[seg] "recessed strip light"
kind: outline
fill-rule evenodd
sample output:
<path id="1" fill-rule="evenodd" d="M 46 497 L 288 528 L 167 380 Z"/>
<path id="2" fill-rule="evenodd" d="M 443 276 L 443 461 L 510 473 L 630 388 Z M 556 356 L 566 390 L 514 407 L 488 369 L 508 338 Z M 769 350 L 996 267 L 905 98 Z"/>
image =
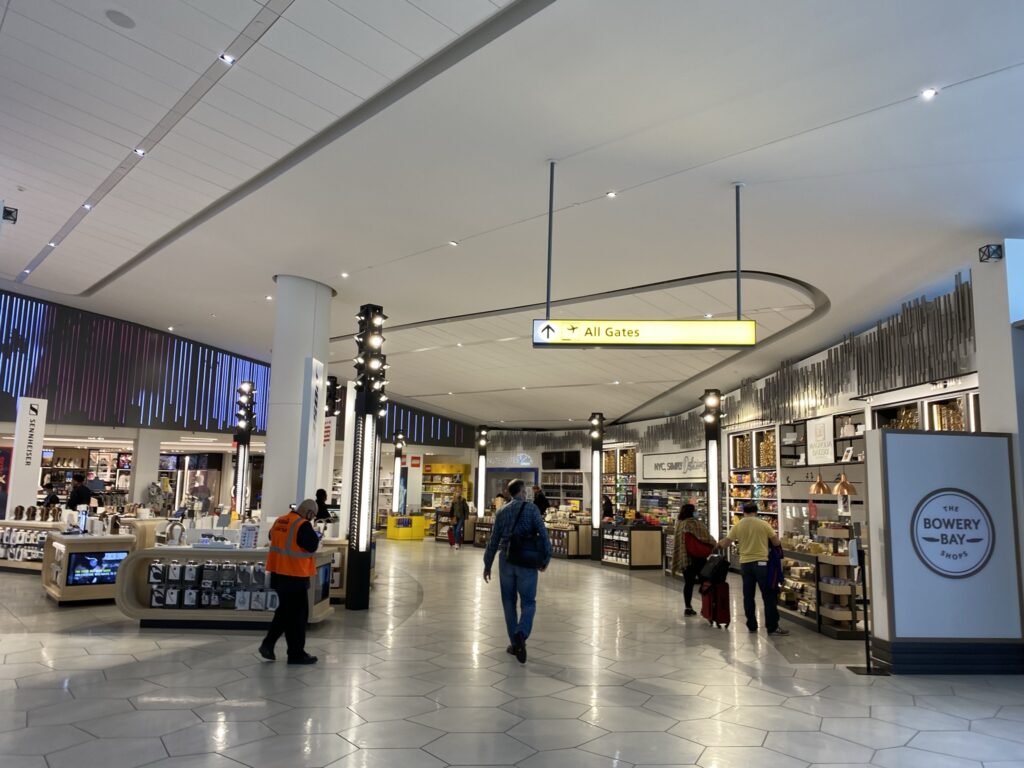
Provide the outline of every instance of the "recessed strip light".
<path id="1" fill-rule="evenodd" d="M 174 327 L 172 326 L 168 326 L 167 329 L 169 332 L 173 332 L 174 331 Z"/>
<path id="2" fill-rule="evenodd" d="M 140 157 L 142 157 L 146 154 L 146 150 L 142 148 L 134 148 L 134 153 Z"/>
<path id="3" fill-rule="evenodd" d="M 265 298 L 266 301 L 271 301 L 273 300 L 273 296 L 271 295 L 266 295 Z"/>
<path id="4" fill-rule="evenodd" d="M 31 273 L 31 269 L 24 269 L 23 272 L 25 274 L 29 274 Z"/>
<path id="5" fill-rule="evenodd" d="M 448 241 L 448 245 L 451 247 L 458 247 L 459 243 L 457 241 L 451 240 L 453 241 Z"/>
<path id="6" fill-rule="evenodd" d="M 933 87 L 929 87 L 922 90 L 920 96 L 925 101 L 930 101 L 934 99 L 938 93 L 939 89 Z"/>
<path id="7" fill-rule="evenodd" d="M 349 273 L 347 272 L 341 272 L 340 275 L 343 279 L 347 279 L 349 277 Z"/>
<path id="8" fill-rule="evenodd" d="M 705 319 L 711 319 L 713 318 L 713 314 L 711 313 L 705 313 L 704 316 Z"/>
<path id="9" fill-rule="evenodd" d="M 236 58 L 229 53 L 225 52 L 220 55 L 220 60 L 229 66 L 236 62 Z"/>
<path id="10" fill-rule="evenodd" d="M 609 191 L 605 194 L 605 198 L 613 199 L 617 197 L 617 193 L 613 190 Z"/>
<path id="11" fill-rule="evenodd" d="M 82 208 L 88 211 L 92 209 L 92 204 L 87 202 L 82 205 Z"/>
<path id="12" fill-rule="evenodd" d="M 57 243 L 54 241 L 50 241 L 48 244 L 49 247 L 53 248 L 57 247 Z"/>

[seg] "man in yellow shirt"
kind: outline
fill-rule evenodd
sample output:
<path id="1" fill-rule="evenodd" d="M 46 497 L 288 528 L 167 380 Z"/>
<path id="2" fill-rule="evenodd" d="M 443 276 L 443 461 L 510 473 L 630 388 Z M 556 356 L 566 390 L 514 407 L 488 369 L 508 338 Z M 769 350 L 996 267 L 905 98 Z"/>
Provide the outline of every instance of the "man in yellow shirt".
<path id="1" fill-rule="evenodd" d="M 736 542 L 739 550 L 743 591 L 743 601 L 747 627 L 750 632 L 756 632 L 758 628 L 754 591 L 759 587 L 764 605 L 766 629 L 769 635 L 784 636 L 790 632 L 779 627 L 779 615 L 777 607 L 778 592 L 770 587 L 768 575 L 769 546 L 780 546 L 780 539 L 771 525 L 757 517 L 757 503 L 749 502 L 743 505 L 743 517 L 732 528 L 728 536 L 719 542 L 718 547 L 724 550 Z"/>

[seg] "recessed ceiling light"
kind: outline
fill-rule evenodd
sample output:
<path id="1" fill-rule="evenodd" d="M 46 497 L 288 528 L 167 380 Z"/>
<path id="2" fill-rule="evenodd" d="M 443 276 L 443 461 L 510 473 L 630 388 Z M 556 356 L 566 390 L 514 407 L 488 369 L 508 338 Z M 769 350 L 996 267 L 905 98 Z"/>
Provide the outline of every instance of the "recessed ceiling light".
<path id="1" fill-rule="evenodd" d="M 705 319 L 711 319 L 713 318 L 713 314 L 711 313 L 705 313 L 704 316 Z"/>
<path id="2" fill-rule="evenodd" d="M 340 273 L 340 275 L 343 279 L 347 279 L 349 277 L 349 273 L 345 272 Z"/>
<path id="3" fill-rule="evenodd" d="M 87 211 L 92 209 L 92 204 L 88 203 L 84 203 L 82 206 L 83 209 L 87 210 Z"/>
<path id="4" fill-rule="evenodd" d="M 454 393 L 450 391 L 449 390 L 448 395 L 453 395 Z"/>
<path id="5" fill-rule="evenodd" d="M 32 269 L 26 269 L 22 271 L 24 272 L 22 273 L 26 274 L 30 274 L 31 270 Z"/>
<path id="6" fill-rule="evenodd" d="M 167 330 L 172 332 L 174 331 L 174 327 L 173 326 L 169 326 L 168 325 Z"/>
<path id="7" fill-rule="evenodd" d="M 620 381 L 618 380 L 616 380 L 611 383 L 614 385 L 619 385 L 620 383 Z"/>
<path id="8" fill-rule="evenodd" d="M 220 60 L 229 65 L 231 65 L 236 62 L 236 58 L 230 54 L 225 52 L 220 55 Z"/>
<path id="9" fill-rule="evenodd" d="M 459 342 L 455 345 L 458 347 L 463 347 L 463 343 L 461 342 Z"/>
<path id="10" fill-rule="evenodd" d="M 141 157 L 145 155 L 146 154 L 146 150 L 141 148 L 137 148 L 133 150 L 135 154 Z"/>
<path id="11" fill-rule="evenodd" d="M 526 390 L 527 388 L 526 386 L 522 386 L 521 388 L 522 390 Z"/>
<path id="12" fill-rule="evenodd" d="M 501 419 L 503 420 L 499 420 L 499 423 L 505 423 L 505 420 Z"/>
<path id="13" fill-rule="evenodd" d="M 210 317 L 215 319 L 217 316 L 216 314 L 212 313 L 210 316 Z"/>
<path id="14" fill-rule="evenodd" d="M 568 420 L 569 422 L 573 422 L 574 420 L 573 418 L 569 418 Z"/>
<path id="15" fill-rule="evenodd" d="M 921 95 L 922 99 L 926 101 L 932 101 L 938 93 L 938 88 L 930 87 L 922 90 Z"/>
<path id="16" fill-rule="evenodd" d="M 448 245 L 452 247 L 456 247 L 460 244 L 458 242 L 453 240 L 454 241 L 448 241 Z"/>
<path id="17" fill-rule="evenodd" d="M 136 22 L 128 15 L 120 11 L 111 9 L 106 11 L 105 14 L 106 18 L 112 23 L 122 28 L 131 29 L 136 26 Z"/>
<path id="18" fill-rule="evenodd" d="M 54 241 L 50 241 L 48 244 L 49 247 L 53 248 L 57 247 L 57 243 Z"/>
<path id="19" fill-rule="evenodd" d="M 265 298 L 266 301 L 271 301 L 273 300 L 273 296 L 271 295 L 266 295 Z"/>
<path id="20" fill-rule="evenodd" d="M 613 191 L 608 191 L 605 196 L 608 198 L 613 199 L 617 197 L 617 193 L 616 192 L 612 190 Z"/>

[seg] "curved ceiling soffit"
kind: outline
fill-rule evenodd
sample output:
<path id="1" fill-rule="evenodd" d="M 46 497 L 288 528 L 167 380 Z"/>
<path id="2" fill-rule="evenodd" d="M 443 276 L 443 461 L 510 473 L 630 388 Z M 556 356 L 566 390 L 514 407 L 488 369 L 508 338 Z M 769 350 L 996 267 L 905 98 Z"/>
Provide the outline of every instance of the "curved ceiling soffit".
<path id="1" fill-rule="evenodd" d="M 515 0 L 470 31 L 454 40 L 447 46 L 418 65 L 324 129 L 237 187 L 227 193 L 138 252 L 135 256 L 78 294 L 48 293 L 88 299 L 143 264 L 164 249 L 345 135 L 552 4 L 556 0 Z"/>
<path id="2" fill-rule="evenodd" d="M 609 425 L 627 423 L 631 416 L 682 389 L 754 353 L 772 345 L 822 318 L 831 309 L 831 301 L 823 291 L 808 282 L 776 273 L 761 271 L 743 270 L 741 274 L 743 279 L 774 284 L 792 289 L 804 295 L 813 307 L 810 313 L 752 347 L 740 350 L 698 374 L 675 385 L 644 402 L 616 419 L 609 421 Z M 635 295 L 683 286 L 694 286 L 735 278 L 735 270 L 713 272 L 551 301 L 551 307 L 568 307 L 599 300 Z M 544 311 L 545 301 L 517 306 L 431 319 L 389 326 L 389 333 L 530 311 Z M 346 341 L 354 338 L 355 332 L 331 337 L 330 343 Z"/>

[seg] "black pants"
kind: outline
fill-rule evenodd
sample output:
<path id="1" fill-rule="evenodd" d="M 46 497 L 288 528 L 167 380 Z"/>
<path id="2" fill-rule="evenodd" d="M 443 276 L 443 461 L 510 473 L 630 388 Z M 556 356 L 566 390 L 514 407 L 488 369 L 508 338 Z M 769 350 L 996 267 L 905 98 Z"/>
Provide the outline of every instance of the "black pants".
<path id="1" fill-rule="evenodd" d="M 283 633 L 287 643 L 287 653 L 289 658 L 298 658 L 303 656 L 305 652 L 304 646 L 309 613 L 308 602 L 308 589 L 278 589 L 277 590 L 280 601 L 263 644 L 272 648 Z"/>
<path id="2" fill-rule="evenodd" d="M 764 605 L 766 629 L 770 633 L 779 628 L 779 615 L 777 605 L 778 591 L 769 587 L 768 572 L 767 564 L 762 565 L 755 562 L 741 564 L 741 572 L 743 588 L 743 601 L 747 627 L 751 631 L 757 631 L 758 625 L 755 603 L 755 591 L 760 590 Z"/>
<path id="3" fill-rule="evenodd" d="M 692 610 L 692 600 L 694 587 L 699 581 L 700 573 L 706 563 L 706 559 L 691 558 L 690 565 L 683 570 L 684 584 L 684 591 L 683 589 L 685 607 Z"/>

